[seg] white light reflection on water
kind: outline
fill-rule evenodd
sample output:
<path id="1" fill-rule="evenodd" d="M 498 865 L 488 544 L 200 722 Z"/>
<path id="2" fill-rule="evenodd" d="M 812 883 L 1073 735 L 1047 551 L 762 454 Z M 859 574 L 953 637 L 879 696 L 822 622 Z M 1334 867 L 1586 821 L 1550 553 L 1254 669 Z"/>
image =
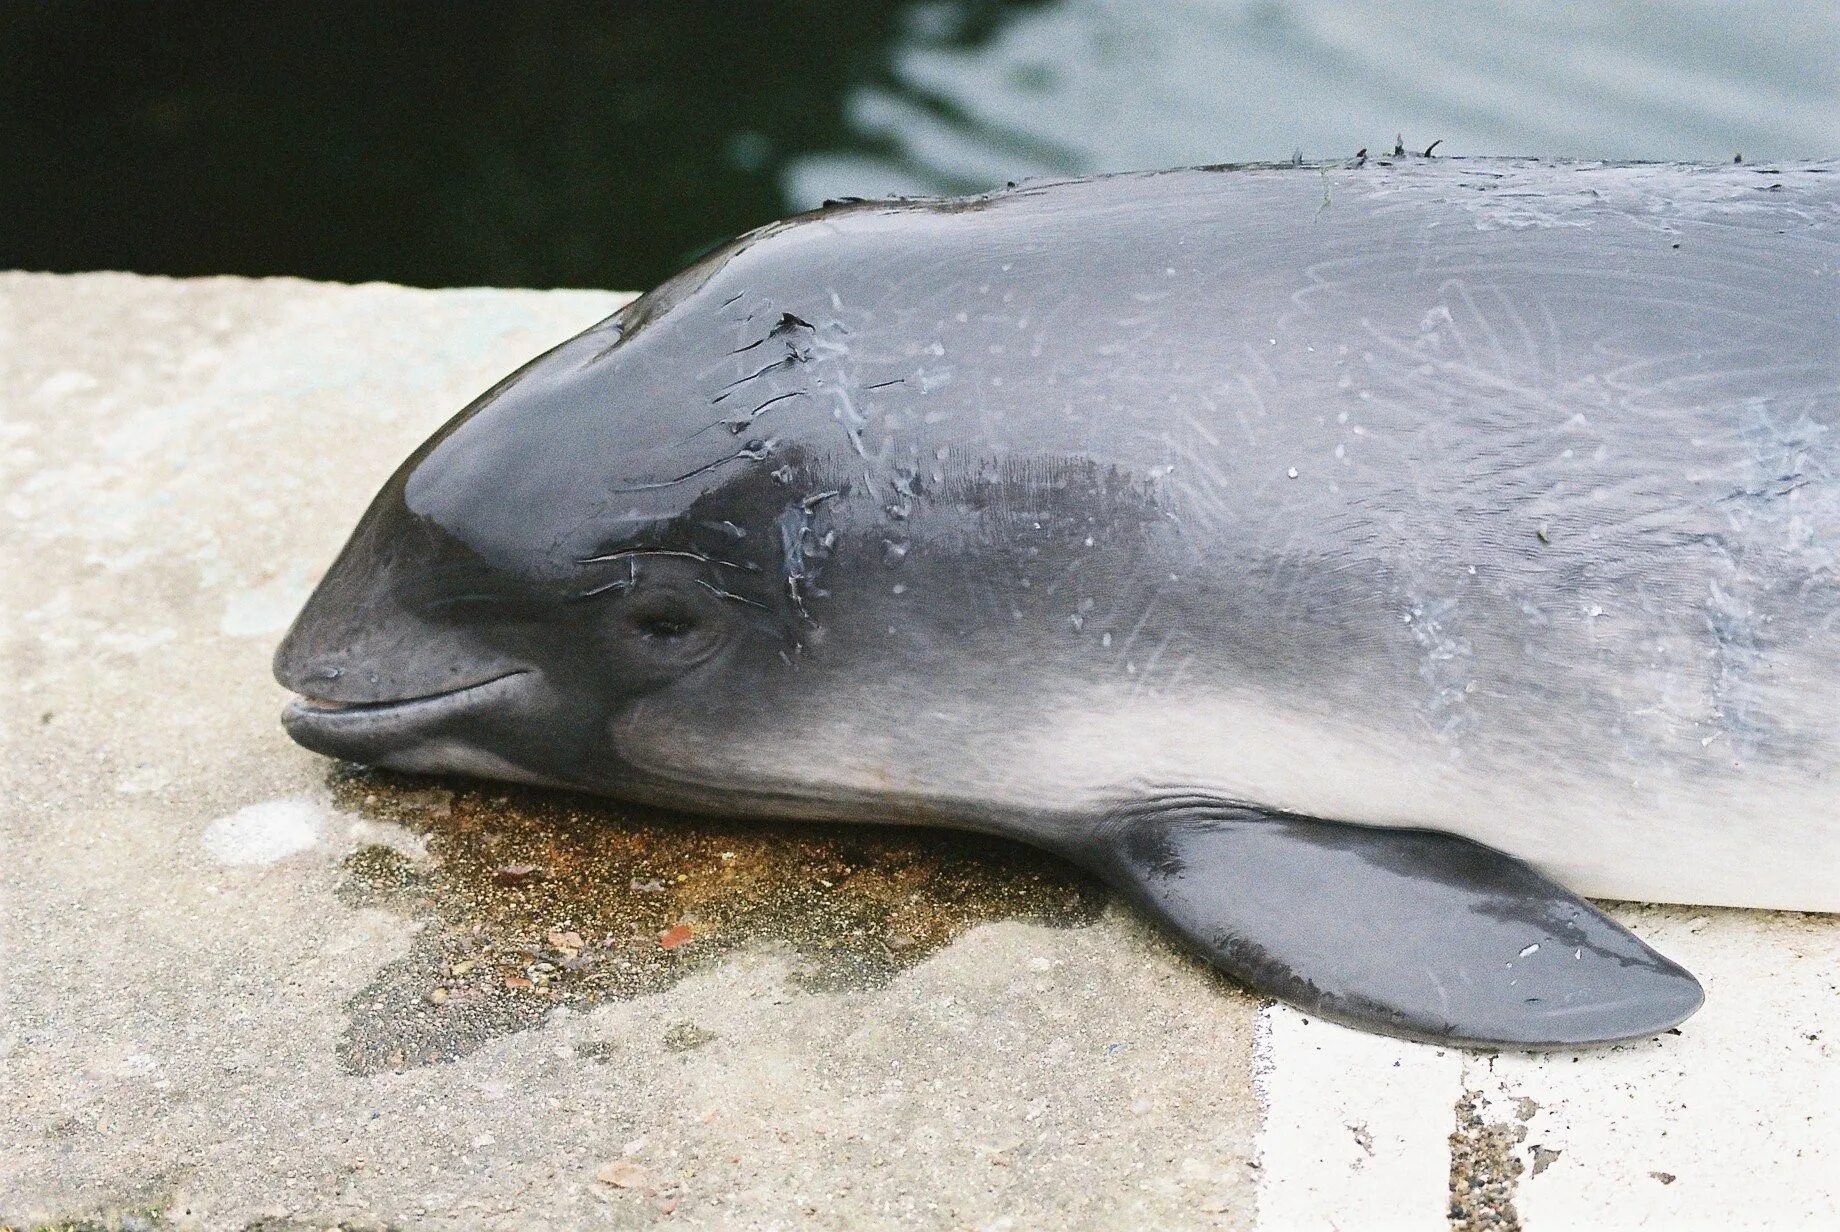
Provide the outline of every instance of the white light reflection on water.
<path id="1" fill-rule="evenodd" d="M 839 152 L 797 158 L 784 173 L 788 205 L 804 208 L 832 196 L 979 190 L 1023 177 L 1227 161 L 1349 157 L 1362 146 L 1381 154 L 1400 133 L 1413 150 L 1442 138 L 1441 154 L 1533 154 L 1587 158 L 1713 160 L 1840 155 L 1840 8 L 1821 0 L 1462 4 L 1430 0 L 1374 5 L 1342 0 L 1064 0 L 1019 14 L 975 48 L 958 41 L 952 5 L 917 8 L 886 84 L 858 87 L 848 109 L 856 132 L 887 155 Z"/>

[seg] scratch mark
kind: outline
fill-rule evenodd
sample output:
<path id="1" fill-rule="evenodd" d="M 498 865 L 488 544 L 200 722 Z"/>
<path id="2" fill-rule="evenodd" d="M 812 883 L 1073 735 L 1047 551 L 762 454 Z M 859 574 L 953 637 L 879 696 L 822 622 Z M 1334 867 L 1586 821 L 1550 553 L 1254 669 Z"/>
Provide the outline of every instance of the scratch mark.
<path id="1" fill-rule="evenodd" d="M 782 314 L 779 320 L 762 338 L 730 352 L 730 355 L 738 355 L 755 349 L 775 339 L 783 337 L 799 329 L 813 332 L 814 328 L 810 323 L 789 312 Z"/>
<path id="2" fill-rule="evenodd" d="M 686 559 L 745 572 L 759 572 L 758 566 L 747 562 L 733 562 L 687 550 L 635 548 L 578 559 L 577 564 L 586 565 L 648 557 L 661 557 Z"/>
<path id="3" fill-rule="evenodd" d="M 793 349 L 786 357 L 772 362 L 743 377 L 731 382 L 712 398 L 712 404 L 718 404 L 730 397 L 742 386 L 761 377 L 777 371 L 783 371 L 803 362 L 809 357 L 807 352 L 802 349 Z"/>
<path id="4" fill-rule="evenodd" d="M 670 480 L 623 487 L 615 487 L 609 490 L 618 493 L 626 493 L 661 489 L 673 486 L 714 470 L 731 462 L 744 459 L 757 461 L 764 460 L 769 456 L 775 441 L 751 441 L 734 455 L 717 459 Z"/>
<path id="5" fill-rule="evenodd" d="M 766 605 L 738 594 L 723 590 L 701 579 L 697 579 L 696 584 L 719 598 L 733 601 L 762 610 L 767 610 Z"/>

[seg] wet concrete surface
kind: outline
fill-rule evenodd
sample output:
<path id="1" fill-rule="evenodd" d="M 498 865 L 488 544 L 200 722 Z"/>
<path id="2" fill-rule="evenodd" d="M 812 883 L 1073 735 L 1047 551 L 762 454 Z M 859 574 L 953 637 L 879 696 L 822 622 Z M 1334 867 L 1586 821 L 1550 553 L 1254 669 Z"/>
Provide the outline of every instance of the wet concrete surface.
<path id="1" fill-rule="evenodd" d="M 351 1073 L 369 1073 L 458 1058 L 498 1035 L 539 1025 L 558 1005 L 578 1009 L 664 991 L 742 949 L 774 951 L 787 959 L 789 985 L 806 991 L 875 990 L 980 924 L 1010 919 L 1057 927 L 1088 926 L 1098 918 L 1106 899 L 1099 885 L 1052 856 L 983 836 L 889 827 L 814 827 L 661 814 L 594 798 L 462 780 L 423 780 L 345 765 L 330 776 L 334 805 L 364 818 L 404 829 L 410 841 L 364 843 L 345 858 L 338 896 L 349 905 L 382 907 L 421 924 L 405 956 L 387 966 L 349 1002 L 340 1056 Z M 683 1023 L 666 1045 L 684 1052 L 713 1037 Z"/>

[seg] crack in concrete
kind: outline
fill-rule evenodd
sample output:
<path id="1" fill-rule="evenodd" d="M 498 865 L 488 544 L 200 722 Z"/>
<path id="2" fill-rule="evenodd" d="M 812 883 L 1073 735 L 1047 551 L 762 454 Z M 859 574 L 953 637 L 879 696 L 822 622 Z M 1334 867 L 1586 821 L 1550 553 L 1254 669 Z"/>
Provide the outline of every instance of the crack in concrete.
<path id="1" fill-rule="evenodd" d="M 1455 1103 L 1456 1126 L 1449 1136 L 1450 1163 L 1448 1216 L 1452 1232 L 1521 1232 L 1522 1226 L 1515 1204 L 1516 1191 L 1525 1167 L 1514 1148 L 1526 1138 L 1528 1111 L 1516 1121 L 1486 1121 L 1482 1113 L 1484 1098 L 1480 1091 L 1466 1089 Z M 1533 1101 L 1523 1100 L 1523 1109 Z"/>

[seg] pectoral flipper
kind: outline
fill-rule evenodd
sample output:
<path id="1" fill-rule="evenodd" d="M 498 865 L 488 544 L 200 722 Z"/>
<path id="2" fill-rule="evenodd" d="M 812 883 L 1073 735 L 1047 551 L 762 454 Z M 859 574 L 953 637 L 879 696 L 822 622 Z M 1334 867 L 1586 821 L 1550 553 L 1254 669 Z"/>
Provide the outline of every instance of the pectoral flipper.
<path id="1" fill-rule="evenodd" d="M 1557 1048 L 1648 1036 L 1673 1026 L 1694 1012 L 1704 998 L 1697 980 L 1606 915 L 1517 859 L 1467 839 L 1436 831 L 1359 826 L 1268 812 L 1199 797 L 1126 808 L 1108 819 L 1086 862 L 1223 971 L 1258 991 L 1349 1026 L 1427 1041 L 1525 1048 Z"/>

